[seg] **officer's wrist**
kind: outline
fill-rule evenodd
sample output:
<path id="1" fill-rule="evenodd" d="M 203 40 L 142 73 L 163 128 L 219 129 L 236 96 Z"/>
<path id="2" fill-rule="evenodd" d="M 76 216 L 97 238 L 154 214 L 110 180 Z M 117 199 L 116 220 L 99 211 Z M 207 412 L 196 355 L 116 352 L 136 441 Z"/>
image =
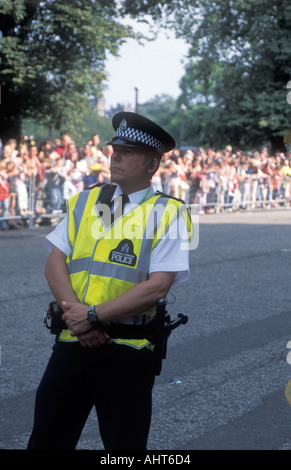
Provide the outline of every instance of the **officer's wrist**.
<path id="1" fill-rule="evenodd" d="M 93 305 L 92 305 L 88 307 L 87 320 L 90 324 L 92 327 L 97 328 L 103 329 L 104 328 L 104 324 L 102 323 L 98 317 L 95 306 Z"/>

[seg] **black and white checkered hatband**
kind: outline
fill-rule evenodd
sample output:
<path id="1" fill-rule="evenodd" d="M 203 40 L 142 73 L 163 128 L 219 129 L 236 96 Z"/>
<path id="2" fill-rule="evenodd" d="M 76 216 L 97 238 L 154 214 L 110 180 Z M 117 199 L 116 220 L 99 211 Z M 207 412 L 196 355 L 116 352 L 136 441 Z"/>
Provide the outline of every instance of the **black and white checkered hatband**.
<path id="1" fill-rule="evenodd" d="M 128 127 L 125 119 L 123 119 L 120 124 L 116 131 L 115 137 L 119 137 L 123 138 L 128 139 L 132 142 L 137 142 L 142 144 L 153 148 L 161 154 L 165 153 L 165 146 L 160 140 L 141 130 L 132 127 Z"/>

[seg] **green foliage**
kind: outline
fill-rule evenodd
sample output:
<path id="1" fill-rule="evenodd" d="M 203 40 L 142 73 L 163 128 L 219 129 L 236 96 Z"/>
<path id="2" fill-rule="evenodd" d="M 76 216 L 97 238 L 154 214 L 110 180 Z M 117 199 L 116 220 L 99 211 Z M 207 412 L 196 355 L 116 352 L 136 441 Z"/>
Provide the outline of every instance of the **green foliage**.
<path id="1" fill-rule="evenodd" d="M 109 54 L 117 55 L 119 47 L 128 37 L 142 38 L 140 34 L 134 35 L 132 28 L 120 24 L 119 19 L 123 12 L 130 13 L 130 9 L 121 2 L 112 1 L 80 0 L 2 0 L 0 7 L 0 32 L 1 68 L 0 79 L 2 90 L 2 98 L 0 124 L 0 137 L 9 138 L 15 130 L 12 125 L 19 126 L 21 118 L 32 118 L 46 124 L 52 124 L 59 129 L 65 122 L 68 127 L 73 123 L 82 125 L 79 116 L 86 111 L 90 97 L 100 97 L 106 77 L 105 62 Z"/>
<path id="2" fill-rule="evenodd" d="M 139 110 L 141 114 L 155 121 L 168 132 L 172 135 L 178 145 L 180 137 L 180 120 L 181 112 L 177 105 L 176 100 L 170 96 L 166 94 L 159 95 L 161 96 L 156 95 L 151 102 L 146 104 Z"/>
<path id="3" fill-rule="evenodd" d="M 181 99 L 189 107 L 194 107 L 191 115 L 193 131 L 201 113 L 201 105 L 207 105 L 210 109 L 204 109 L 204 116 L 207 120 L 209 133 L 218 145 L 231 141 L 237 146 L 258 145 L 268 140 L 271 144 L 275 142 L 278 149 L 283 149 L 283 136 L 285 128 L 290 126 L 291 110 L 286 101 L 287 92 L 286 87 L 291 75 L 290 51 L 291 35 L 291 6 L 288 0 L 196 0 L 180 1 L 180 8 L 176 10 L 174 26 L 178 36 L 184 37 L 190 45 L 188 62 L 185 75 L 181 83 L 182 91 Z"/>
<path id="4" fill-rule="evenodd" d="M 82 146 L 90 139 L 91 139 L 94 134 L 99 134 L 101 142 L 100 145 L 102 146 L 109 142 L 114 135 L 114 131 L 112 127 L 111 119 L 106 118 L 98 116 L 93 110 L 89 110 L 86 114 L 82 116 L 82 120 L 83 124 L 82 128 L 76 128 L 72 131 L 72 135 L 77 145 Z"/>
<path id="5" fill-rule="evenodd" d="M 109 54 L 117 55 L 119 47 L 127 38 L 134 37 L 139 41 L 143 37 L 119 22 L 127 15 L 160 27 L 170 26 L 175 29 L 176 35 L 185 39 L 189 45 L 188 62 L 181 83 L 182 94 L 177 101 L 165 96 L 155 98 L 155 104 L 143 109 L 150 117 L 155 118 L 180 142 L 182 116 L 184 133 L 183 142 L 192 145 L 210 144 L 221 147 L 229 142 L 235 147 L 254 147 L 269 141 L 274 149 L 283 150 L 283 136 L 286 128 L 290 128 L 291 109 L 287 101 L 287 84 L 291 79 L 290 47 L 291 41 L 291 5 L 289 0 L 178 0 L 171 1 L 143 0 L 132 2 L 128 0 L 109 1 L 101 0 L 3 0 L 0 4 L 1 96 L 0 137 L 8 138 L 15 135 L 22 118 L 30 118 L 48 126 L 52 125 L 61 132 L 70 132 L 83 138 L 94 119 L 90 114 L 89 99 L 101 97 L 106 80 L 106 60 Z M 186 105 L 186 111 L 182 112 L 180 107 L 182 103 Z"/>
<path id="6" fill-rule="evenodd" d="M 26 119 L 22 121 L 21 131 L 22 129 L 22 137 L 27 136 L 36 142 L 36 145 L 39 146 L 39 144 L 47 139 L 51 138 L 51 139 L 54 143 L 54 139 L 59 137 L 59 134 L 54 132 L 55 131 L 50 132 L 47 126 L 44 126 L 30 119 Z"/>
<path id="7" fill-rule="evenodd" d="M 102 146 L 112 139 L 114 133 L 110 119 L 98 116 L 91 108 L 88 108 L 87 112 L 79 116 L 79 121 L 80 125 L 63 126 L 59 129 L 49 129 L 49 126 L 42 125 L 31 119 L 25 119 L 22 123 L 22 135 L 32 136 L 38 146 L 43 141 L 49 138 L 54 142 L 55 138 L 60 138 L 65 134 L 71 135 L 74 142 L 82 149 L 87 141 L 91 139 L 94 134 L 99 134 L 101 142 L 100 145 Z"/>

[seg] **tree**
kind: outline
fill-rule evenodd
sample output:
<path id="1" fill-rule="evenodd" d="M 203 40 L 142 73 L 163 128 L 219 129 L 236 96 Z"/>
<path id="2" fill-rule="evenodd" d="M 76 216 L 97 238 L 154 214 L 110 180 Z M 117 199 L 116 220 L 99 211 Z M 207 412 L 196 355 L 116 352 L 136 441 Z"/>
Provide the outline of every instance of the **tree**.
<path id="1" fill-rule="evenodd" d="M 255 146 L 269 142 L 273 151 L 285 150 L 283 139 L 285 129 L 291 127 L 291 109 L 286 100 L 287 94 L 287 85 L 291 76 L 290 48 L 291 38 L 291 6 L 288 0 L 184 0 L 176 2 L 175 18 L 172 23 L 177 35 L 186 39 L 190 46 L 186 73 L 181 82 L 182 94 L 179 100 L 192 109 L 191 118 L 202 111 L 207 122 L 208 132 L 204 135 L 206 139 L 220 145 L 232 141 L 235 146 Z"/>
<path id="2" fill-rule="evenodd" d="M 181 113 L 174 98 L 166 94 L 157 95 L 149 102 L 140 105 L 140 112 L 146 117 L 155 121 L 168 132 L 172 135 L 178 146 L 180 137 L 180 131 Z"/>
<path id="3" fill-rule="evenodd" d="M 106 76 L 105 71 L 106 59 L 109 54 L 117 55 L 119 47 L 128 37 L 136 37 L 138 41 L 142 35 L 133 32 L 132 28 L 120 24 L 120 18 L 127 14 L 136 15 L 146 13 L 159 2 L 136 2 L 132 9 L 131 2 L 124 1 L 70 0 L 2 0 L 0 6 L 1 96 L 0 137 L 4 141 L 13 136 L 19 138 L 22 118 L 33 118 L 39 122 L 59 128 L 65 122 L 68 129 L 71 122 L 78 123 L 79 116 L 85 112 L 90 96 L 101 97 Z"/>

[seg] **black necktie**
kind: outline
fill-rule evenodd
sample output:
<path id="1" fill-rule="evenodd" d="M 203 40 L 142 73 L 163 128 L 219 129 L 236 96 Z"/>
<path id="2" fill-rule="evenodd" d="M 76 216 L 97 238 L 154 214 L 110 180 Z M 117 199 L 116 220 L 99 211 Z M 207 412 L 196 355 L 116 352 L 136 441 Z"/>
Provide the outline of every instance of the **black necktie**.
<path id="1" fill-rule="evenodd" d="M 119 217 L 123 214 L 124 210 L 124 207 L 126 203 L 130 202 L 129 199 L 128 195 L 124 194 L 120 194 L 122 195 L 117 196 L 117 198 L 121 198 L 121 212 L 120 209 L 120 205 L 118 208 L 115 214 L 115 206 L 114 199 L 112 203 L 113 207 L 113 212 L 111 215 L 111 223 L 113 223 L 114 219 Z"/>
<path id="2" fill-rule="evenodd" d="M 122 215 L 124 212 L 124 208 L 125 204 L 129 202 L 129 198 L 128 195 L 124 194 L 121 195 L 122 201 Z"/>

